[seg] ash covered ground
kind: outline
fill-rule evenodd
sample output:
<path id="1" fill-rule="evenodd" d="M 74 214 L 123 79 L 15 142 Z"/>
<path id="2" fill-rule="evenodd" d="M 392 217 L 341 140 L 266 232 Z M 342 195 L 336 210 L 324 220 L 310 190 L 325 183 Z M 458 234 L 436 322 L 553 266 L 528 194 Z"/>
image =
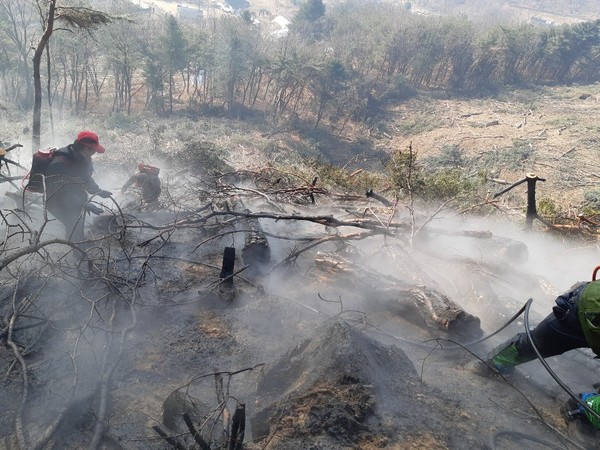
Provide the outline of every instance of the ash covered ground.
<path id="1" fill-rule="evenodd" d="M 555 296 L 592 274 L 597 248 L 554 238 L 540 232 L 523 233 L 518 225 L 439 215 L 433 219 L 424 211 L 413 217 L 365 198 L 344 197 L 298 185 L 276 173 L 258 180 L 189 175 L 180 170 L 166 182 L 159 209 L 138 209 L 135 195 L 104 202 L 106 213 L 88 224 L 91 239 L 84 259 L 77 250 L 63 244 L 36 245 L 30 232 L 45 222 L 34 204 L 25 216 L 12 205 L 5 205 L 6 229 L 0 287 L 0 369 L 3 376 L 0 397 L 0 436 L 3 448 L 86 448 L 129 449 L 206 448 L 284 449 L 461 448 L 588 448 L 576 430 L 567 427 L 558 412 L 567 395 L 536 361 L 526 364 L 508 378 L 479 376 L 465 369 L 466 364 L 523 328 L 523 315 L 495 337 L 465 349 L 455 343 L 470 343 L 499 329 L 532 297 L 530 320 L 534 325 L 549 312 Z M 597 364 L 586 351 L 576 351 L 547 361 L 573 392 L 588 391 L 596 380 Z M 259 265 L 242 257 L 248 233 L 257 220 L 269 244 L 269 258 Z M 431 316 L 422 302 L 435 302 L 446 299 L 466 314 L 453 327 Z M 231 286 L 220 277 L 225 247 L 235 248 L 235 273 Z M 63 233 L 58 225 L 49 221 L 40 240 L 42 244 Z M 232 428 L 236 410 L 244 406 L 244 430 Z M 247 209 L 232 215 L 232 197 Z M 410 222 L 430 223 L 416 235 Z M 185 418 L 190 420 L 198 435 L 194 435 Z"/>

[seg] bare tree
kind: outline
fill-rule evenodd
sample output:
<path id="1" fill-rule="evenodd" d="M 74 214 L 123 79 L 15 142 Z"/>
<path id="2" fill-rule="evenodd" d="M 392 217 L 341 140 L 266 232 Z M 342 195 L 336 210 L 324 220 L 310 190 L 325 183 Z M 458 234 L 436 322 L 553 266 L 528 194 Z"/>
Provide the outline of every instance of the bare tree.
<path id="1" fill-rule="evenodd" d="M 111 22 L 114 18 L 105 13 L 91 9 L 82 7 L 63 7 L 57 6 L 57 0 L 49 0 L 47 8 L 47 13 L 42 19 L 45 25 L 43 33 L 34 52 L 33 63 L 34 93 L 33 121 L 32 126 L 32 149 L 40 148 L 41 128 L 41 118 L 42 92 L 40 68 L 42 56 L 55 29 L 55 20 L 60 20 L 67 24 L 68 27 L 81 29 L 90 31 L 100 25 Z M 38 7 L 41 14 L 46 11 L 38 1 Z"/>
<path id="2" fill-rule="evenodd" d="M 11 85 L 11 90 L 15 99 L 25 108 L 31 107 L 33 89 L 30 76 L 29 77 L 30 70 L 29 63 L 31 47 L 31 30 L 32 16 L 34 12 L 23 0 L 0 0 L 0 14 L 6 18 L 6 22 L 0 23 L 0 32 L 3 32 L 14 46 L 15 50 L 13 57 L 18 57 L 15 81 Z M 25 83 L 25 91 L 22 92 L 23 80 Z M 12 64 L 14 64 L 14 59 L 10 57 Z M 5 47 L 4 52 L 8 51 Z"/>

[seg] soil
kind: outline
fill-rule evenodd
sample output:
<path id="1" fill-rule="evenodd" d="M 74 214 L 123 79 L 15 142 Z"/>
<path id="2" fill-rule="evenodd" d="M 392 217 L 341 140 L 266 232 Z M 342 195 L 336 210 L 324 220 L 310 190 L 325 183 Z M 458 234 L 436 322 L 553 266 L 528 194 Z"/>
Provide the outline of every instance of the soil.
<path id="1" fill-rule="evenodd" d="M 157 234 L 156 230 L 130 228 L 122 239 L 104 242 L 101 249 L 115 259 L 112 267 L 98 266 L 81 279 L 66 266 L 40 266 L 41 260 L 29 259 L 30 272 L 23 267 L 16 299 L 31 298 L 36 306 L 35 315 L 49 319 L 48 326 L 16 331 L 13 338 L 26 353 L 29 392 L 22 414 L 27 442 L 35 442 L 66 406 L 66 414 L 51 442 L 54 448 L 74 449 L 87 446 L 95 432 L 98 415 L 106 408 L 101 448 L 158 449 L 168 446 L 152 427 L 158 427 L 187 446 L 195 444 L 181 417 L 187 412 L 212 448 L 228 441 L 222 424 L 239 405 L 246 405 L 245 449 L 503 448 L 527 447 L 536 440 L 572 448 L 562 435 L 570 433 L 558 410 L 568 397 L 537 362 L 528 363 L 506 378 L 481 376 L 465 368 L 466 364 L 514 333 L 524 329 L 521 317 L 495 338 L 465 350 L 452 342 L 470 342 L 501 327 L 529 296 L 536 299 L 530 318 L 535 323 L 549 311 L 554 296 L 564 286 L 552 283 L 578 276 L 581 261 L 589 261 L 592 250 L 575 250 L 571 242 L 559 243 L 544 235 L 533 236 L 506 229 L 513 239 L 528 243 L 527 262 L 495 250 L 494 241 L 433 235 L 410 250 L 401 240 L 377 238 L 327 245 L 302 253 L 291 267 L 276 265 L 294 248 L 293 242 L 271 238 L 272 259 L 267 271 L 250 278 L 238 274 L 231 289 L 217 288 L 223 246 L 233 246 L 239 251 L 244 241 L 223 237 L 192 251 L 198 242 L 222 229 L 218 227 L 211 232 L 201 228 L 182 229 L 163 241 L 155 239 L 139 247 Z M 435 329 L 402 307 L 393 286 L 425 286 L 439 291 L 480 319 L 478 329 L 465 336 L 443 328 Z M 2 392 L 0 430 L 6 448 L 15 448 L 14 424 L 24 384 L 10 347 L 1 347 L 0 369 L 5 376 Z M 590 389 L 596 368 L 590 355 L 578 351 L 548 360 L 564 382 L 577 391 Z M 315 263 L 319 250 L 364 266 L 372 276 L 350 282 L 344 275 L 321 271 Z M 307 236 L 320 231 L 321 226 L 263 219 L 263 228 L 272 236 Z M 498 222 L 440 221 L 439 228 L 486 229 L 498 234 Z M 323 200 L 319 207 L 340 217 L 373 205 L 367 200 L 338 207 Z M 2 317 L 9 317 L 15 284 L 6 279 L 3 289 Z M 146 223 L 158 225 L 169 220 L 169 212 L 140 214 Z M 247 205 L 253 210 L 268 211 L 272 206 L 260 199 Z M 294 214 L 315 215 L 314 207 L 294 205 Z M 73 397 L 68 396 L 73 382 L 77 384 Z M 129 259 L 118 256 L 126 247 Z M 244 267 L 239 255 L 235 267 Z M 144 260 L 148 270 L 140 277 Z"/>

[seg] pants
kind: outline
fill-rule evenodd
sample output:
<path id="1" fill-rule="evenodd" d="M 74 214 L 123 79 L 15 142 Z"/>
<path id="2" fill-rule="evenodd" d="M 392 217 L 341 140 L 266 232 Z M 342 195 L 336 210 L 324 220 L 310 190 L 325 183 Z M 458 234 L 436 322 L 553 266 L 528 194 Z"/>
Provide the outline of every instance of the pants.
<path id="1" fill-rule="evenodd" d="M 578 348 L 589 347 L 580 325 L 575 313 L 576 324 L 566 319 L 560 320 L 552 313 L 551 313 L 533 329 L 531 334 L 537 349 L 544 358 L 559 355 L 571 350 Z M 520 333 L 516 346 L 520 354 L 530 356 L 531 359 L 536 358 L 535 352 L 528 339 L 526 333 Z"/>
<path id="2" fill-rule="evenodd" d="M 47 206 L 48 211 L 58 220 L 61 222 L 65 229 L 65 239 L 75 243 L 80 243 L 85 240 L 84 231 L 84 224 L 85 214 L 84 205 L 74 204 L 76 205 L 71 205 L 60 202 L 53 201 L 55 202 L 48 201 Z"/>
<path id="3" fill-rule="evenodd" d="M 577 306 L 572 307 L 559 319 L 555 313 L 551 313 L 531 331 L 533 341 L 541 356 L 545 358 L 562 354 L 572 349 L 590 347 L 582 331 L 577 312 Z M 527 333 L 523 332 L 508 340 L 491 352 L 487 359 L 496 366 L 512 367 L 538 358 L 528 338 Z"/>

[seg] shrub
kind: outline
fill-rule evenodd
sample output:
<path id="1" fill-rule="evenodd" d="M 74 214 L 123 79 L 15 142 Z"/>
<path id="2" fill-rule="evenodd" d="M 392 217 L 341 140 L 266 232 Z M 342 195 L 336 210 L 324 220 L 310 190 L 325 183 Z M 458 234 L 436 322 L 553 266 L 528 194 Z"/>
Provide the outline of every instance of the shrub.
<path id="1" fill-rule="evenodd" d="M 426 200 L 440 200 L 444 201 L 456 197 L 466 197 L 475 195 L 479 184 L 476 180 L 471 179 L 465 175 L 463 170 L 455 168 L 438 171 L 428 174 L 425 178 L 422 187 L 422 192 L 418 193 Z"/>
<path id="2" fill-rule="evenodd" d="M 502 167 L 511 170 L 521 170 L 524 162 L 533 159 L 535 152 L 533 145 L 528 140 L 518 139 L 513 139 L 513 146 L 503 149 L 499 149 L 486 153 L 481 159 L 480 164 L 484 167 Z"/>
<path id="3" fill-rule="evenodd" d="M 559 208 L 556 203 L 552 199 L 546 198 L 541 198 L 537 203 L 537 210 L 540 215 L 547 218 L 555 218 L 559 213 Z"/>
<path id="4" fill-rule="evenodd" d="M 234 170 L 224 160 L 229 154 L 223 149 L 211 142 L 194 140 L 187 142 L 182 150 L 172 159 L 173 163 L 176 161 L 184 161 L 186 166 L 193 168 L 199 173 L 224 173 Z"/>
<path id="5" fill-rule="evenodd" d="M 459 146 L 453 144 L 451 145 L 444 145 L 441 150 L 439 155 L 426 158 L 427 165 L 433 168 L 460 168 L 468 166 L 470 162 L 469 158 L 465 157 L 462 150 Z"/>
<path id="6" fill-rule="evenodd" d="M 593 189 L 585 192 L 584 195 L 585 207 L 586 207 L 597 212 L 600 211 L 600 189 Z"/>
<path id="7" fill-rule="evenodd" d="M 386 168 L 394 187 L 400 192 L 404 194 L 409 194 L 411 190 L 416 194 L 422 189 L 423 179 L 421 164 L 417 163 L 417 152 L 412 151 L 412 147 L 405 151 L 399 150 L 395 150 L 386 164 Z"/>
<path id="8" fill-rule="evenodd" d="M 319 184 L 328 187 L 337 187 L 356 194 L 363 194 L 369 189 L 373 189 L 378 190 L 383 183 L 381 177 L 366 170 L 364 170 L 357 174 L 353 175 L 345 169 L 341 168 L 329 163 L 324 163 L 317 159 L 309 159 L 306 164 L 313 170 L 310 176 L 318 176 Z"/>
<path id="9" fill-rule="evenodd" d="M 126 131 L 136 131 L 139 127 L 139 118 L 120 112 L 116 112 L 107 117 L 105 124 L 106 129 L 116 129 Z"/>

